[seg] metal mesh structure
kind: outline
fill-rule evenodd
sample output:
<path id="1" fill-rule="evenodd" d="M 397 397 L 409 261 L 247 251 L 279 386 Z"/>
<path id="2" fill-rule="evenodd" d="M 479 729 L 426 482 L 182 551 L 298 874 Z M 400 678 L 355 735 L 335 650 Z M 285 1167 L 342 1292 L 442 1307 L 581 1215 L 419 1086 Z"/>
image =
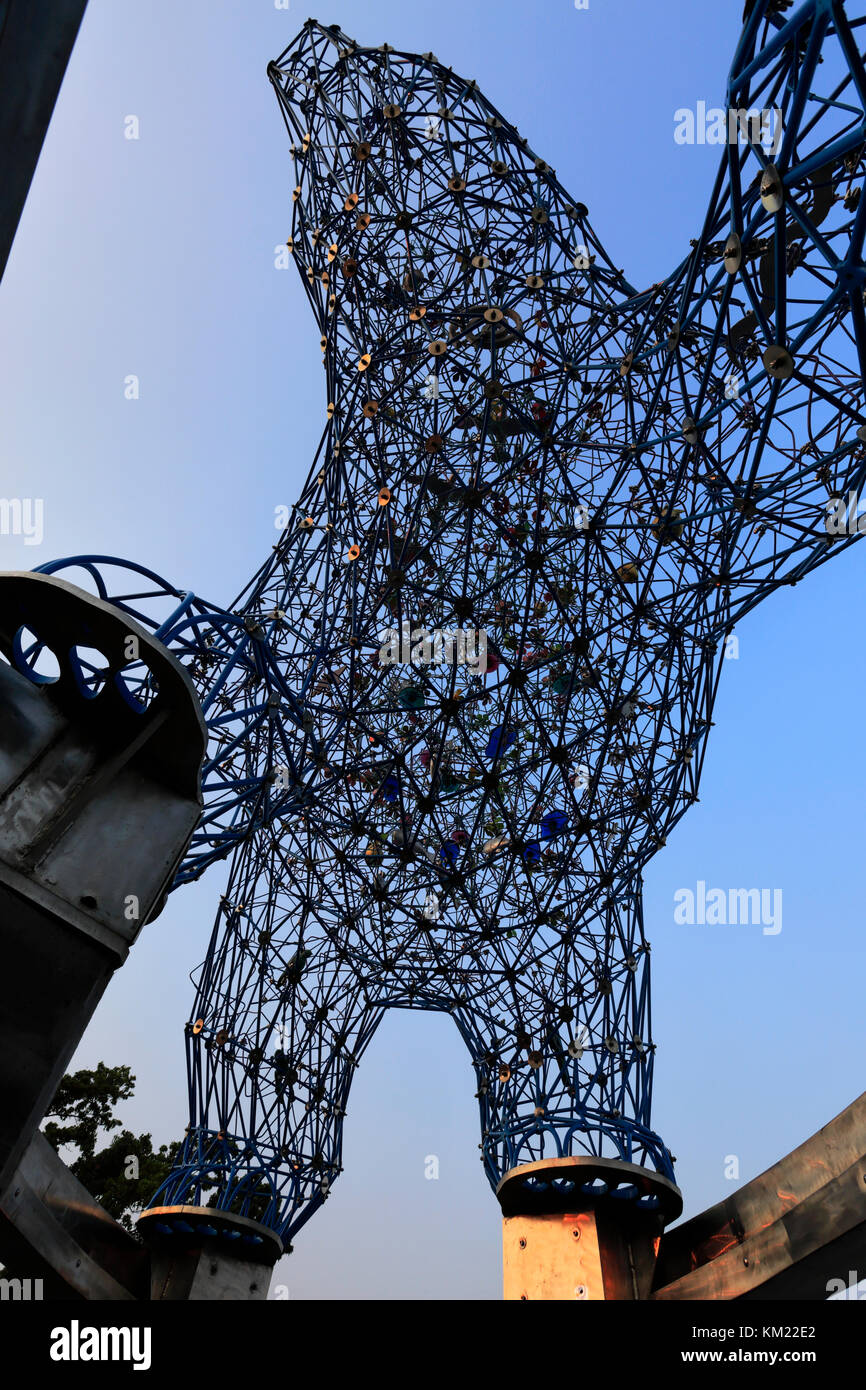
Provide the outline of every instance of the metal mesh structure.
<path id="1" fill-rule="evenodd" d="M 727 633 L 760 600 L 851 544 L 857 529 L 828 526 L 828 500 L 859 490 L 866 464 L 863 151 L 866 84 L 855 19 L 838 3 L 750 3 L 731 69 L 718 177 L 686 257 L 666 279 L 638 292 L 610 262 L 584 208 L 479 89 L 428 55 L 365 48 L 313 20 L 269 68 L 297 171 L 289 242 L 321 337 L 326 415 L 320 450 L 278 548 L 229 610 L 216 609 L 138 570 L 115 581 L 105 559 L 59 562 L 69 578 L 80 565 L 185 660 L 199 688 L 214 742 L 205 778 L 206 813 L 178 882 L 230 854 L 230 868 L 187 1032 L 192 1117 L 182 1159 L 158 1201 L 214 1201 L 292 1235 L 324 1199 L 341 1168 L 341 1136 L 353 1071 L 388 1007 L 450 1012 L 469 1050 L 480 1107 L 483 1162 L 492 1183 L 517 1163 L 576 1152 L 625 1159 L 673 1176 L 672 1159 L 649 1122 L 653 1056 L 640 872 L 695 797 Z M 775 151 L 752 112 L 778 111 Z"/>

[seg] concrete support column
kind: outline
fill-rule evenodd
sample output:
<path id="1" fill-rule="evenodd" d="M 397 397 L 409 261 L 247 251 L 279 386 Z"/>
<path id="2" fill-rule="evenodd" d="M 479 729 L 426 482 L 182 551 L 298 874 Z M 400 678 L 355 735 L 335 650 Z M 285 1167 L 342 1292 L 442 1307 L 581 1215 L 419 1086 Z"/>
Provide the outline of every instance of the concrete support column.
<path id="1" fill-rule="evenodd" d="M 149 1247 L 151 1263 L 151 1301 L 259 1301 L 267 1299 L 273 1266 L 284 1250 L 279 1235 L 254 1220 L 211 1208 L 190 1206 L 150 1208 L 138 1220 L 137 1227 Z"/>
<path id="2" fill-rule="evenodd" d="M 654 1172 L 620 1161 L 577 1156 L 522 1165 L 505 1174 L 496 1191 L 503 1211 L 504 1299 L 509 1300 L 627 1301 L 647 1299 L 651 1293 L 657 1254 L 663 1227 L 681 1213 L 683 1203 L 676 1185 Z"/>

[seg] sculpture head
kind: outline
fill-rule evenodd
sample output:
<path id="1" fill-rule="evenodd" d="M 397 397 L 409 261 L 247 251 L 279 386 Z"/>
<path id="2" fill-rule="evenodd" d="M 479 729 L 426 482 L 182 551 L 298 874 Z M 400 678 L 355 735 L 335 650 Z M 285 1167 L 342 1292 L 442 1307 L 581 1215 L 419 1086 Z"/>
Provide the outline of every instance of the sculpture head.
<path id="1" fill-rule="evenodd" d="M 328 632 L 314 716 L 325 740 L 342 682 L 338 721 L 355 709 L 372 720 L 383 784 L 403 758 L 409 799 L 424 798 L 411 775 L 415 749 L 431 764 L 456 735 L 479 780 L 474 805 L 511 847 L 534 839 L 528 805 L 538 820 L 558 807 L 592 844 L 593 873 L 631 881 L 692 798 L 726 634 L 740 614 L 826 556 L 825 503 L 862 472 L 862 380 L 851 345 L 849 271 L 858 238 L 851 185 L 857 123 L 811 96 L 816 114 L 795 131 L 784 124 L 803 115 L 784 91 L 779 59 L 795 62 L 802 33 L 767 6 L 752 6 L 732 67 L 722 174 L 694 249 L 664 280 L 637 292 L 611 264 L 581 205 L 477 87 L 427 55 L 366 48 L 313 20 L 269 70 L 292 141 L 297 174 L 290 241 L 322 334 L 329 422 L 325 451 L 307 490 L 312 523 L 328 512 L 320 545 L 303 544 L 328 570 L 328 598 L 317 611 L 316 639 Z M 479 722 L 474 740 L 457 727 L 452 674 L 431 669 L 405 675 L 403 699 L 391 672 L 348 672 L 388 625 L 484 629 L 498 665 L 489 678 L 462 682 L 464 706 Z M 502 754 L 525 771 L 526 807 L 514 825 L 504 804 L 496 808 L 480 732 L 510 723 L 520 743 Z M 759 100 L 778 113 L 773 151 L 749 115 Z M 405 819 L 409 807 L 390 781 L 384 799 Z M 476 813 L 458 796 L 452 805 L 460 825 Z"/>

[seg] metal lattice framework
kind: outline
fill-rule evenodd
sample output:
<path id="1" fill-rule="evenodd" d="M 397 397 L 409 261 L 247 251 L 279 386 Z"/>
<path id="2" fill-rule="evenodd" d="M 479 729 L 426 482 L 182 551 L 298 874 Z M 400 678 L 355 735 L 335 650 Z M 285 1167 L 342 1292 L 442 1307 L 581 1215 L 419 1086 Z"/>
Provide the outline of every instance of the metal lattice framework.
<path id="1" fill-rule="evenodd" d="M 323 1201 L 341 1166 L 341 1130 L 354 1069 L 387 1007 L 447 1010 L 467 1043 L 478 1086 L 484 1165 L 492 1183 L 517 1163 L 576 1152 L 627 1159 L 672 1176 L 672 1158 L 649 1126 L 652 1070 L 648 952 L 641 912 L 641 870 L 695 798 L 727 632 L 773 588 L 794 583 L 854 538 L 827 533 L 827 500 L 860 488 L 866 464 L 863 171 L 866 76 L 855 36 L 863 22 L 829 0 L 749 3 L 726 94 L 733 122 L 706 214 L 686 257 L 666 279 L 638 292 L 610 262 L 581 205 L 479 90 L 428 55 L 364 48 L 313 20 L 269 69 L 297 167 L 290 244 L 320 332 L 328 407 L 320 448 L 280 545 L 229 610 L 215 608 L 124 562 L 82 557 L 47 567 L 84 580 L 156 631 L 196 680 L 213 740 L 204 780 L 206 811 L 177 883 L 229 854 L 230 866 L 187 1033 L 192 1118 L 182 1158 L 159 1202 L 215 1201 L 291 1235 Z M 439 662 L 421 630 L 486 632 L 489 669 Z M 407 625 L 416 663 L 382 664 L 383 630 Z M 747 112 L 780 109 L 782 141 L 771 155 Z"/>

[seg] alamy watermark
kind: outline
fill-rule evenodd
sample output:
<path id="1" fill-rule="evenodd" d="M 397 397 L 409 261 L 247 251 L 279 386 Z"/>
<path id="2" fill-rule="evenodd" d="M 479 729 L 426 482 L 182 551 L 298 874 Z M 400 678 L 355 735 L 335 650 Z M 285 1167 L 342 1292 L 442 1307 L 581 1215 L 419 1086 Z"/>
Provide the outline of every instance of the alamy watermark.
<path id="1" fill-rule="evenodd" d="M 152 1331 L 151 1327 L 127 1326 L 83 1326 L 74 1318 L 68 1327 L 59 1326 L 52 1329 L 49 1351 L 50 1360 L 59 1362 L 116 1361 L 132 1362 L 133 1371 L 148 1370 L 151 1365 L 151 1345 Z"/>
<path id="2" fill-rule="evenodd" d="M 483 674 L 487 671 L 487 635 L 485 630 L 465 629 L 429 629 L 425 627 L 411 628 L 409 621 L 404 621 L 399 628 L 383 629 L 379 654 L 379 665 L 465 665 Z"/>
<path id="3" fill-rule="evenodd" d="M 866 513 L 860 513 L 860 497 L 856 491 L 852 490 L 847 493 L 847 499 L 837 495 L 828 499 L 826 505 L 827 509 L 824 521 L 825 529 L 828 535 L 856 535 L 866 532 Z"/>
<path id="4" fill-rule="evenodd" d="M 43 538 L 44 503 L 42 498 L 0 498 L 0 535 L 6 536 L 10 535 L 23 536 L 25 545 L 41 545 Z"/>
<path id="5" fill-rule="evenodd" d="M 42 1279 L 0 1277 L 0 1301 L 41 1301 L 44 1296 Z"/>
<path id="6" fill-rule="evenodd" d="M 783 130 L 782 110 L 777 107 L 762 110 L 707 107 L 706 102 L 698 101 L 695 108 L 678 108 L 674 114 L 674 141 L 681 145 L 735 145 L 739 143 L 760 144 L 765 152 L 775 154 L 779 147 Z"/>
<path id="7" fill-rule="evenodd" d="M 849 1270 L 847 1277 L 837 1277 L 828 1279 L 825 1288 L 828 1296 L 842 1295 L 842 1300 L 853 1300 L 862 1301 L 866 1295 L 866 1289 L 861 1293 L 860 1286 L 864 1278 L 855 1270 Z"/>
<path id="8" fill-rule="evenodd" d="M 763 935 L 778 935 L 782 929 L 782 890 L 765 888 L 731 888 L 727 890 L 716 888 L 707 889 L 705 881 L 697 881 L 697 892 L 686 888 L 677 889 L 674 894 L 674 922 L 683 925 L 762 925 Z"/>

